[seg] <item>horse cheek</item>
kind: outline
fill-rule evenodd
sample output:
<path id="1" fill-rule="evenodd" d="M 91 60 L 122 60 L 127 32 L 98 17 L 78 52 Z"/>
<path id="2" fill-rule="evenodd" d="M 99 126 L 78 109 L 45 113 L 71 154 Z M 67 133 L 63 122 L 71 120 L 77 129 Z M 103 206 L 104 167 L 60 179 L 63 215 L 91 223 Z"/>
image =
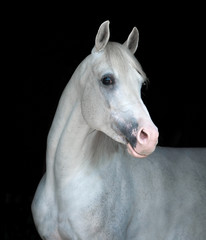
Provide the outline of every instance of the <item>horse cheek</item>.
<path id="1" fill-rule="evenodd" d="M 83 117 L 86 122 L 92 129 L 101 130 L 104 120 L 104 107 L 102 104 L 102 100 L 99 94 L 97 89 L 93 89 L 93 91 L 92 92 L 90 87 L 89 89 L 85 89 L 82 99 L 81 104 L 81 108 Z"/>

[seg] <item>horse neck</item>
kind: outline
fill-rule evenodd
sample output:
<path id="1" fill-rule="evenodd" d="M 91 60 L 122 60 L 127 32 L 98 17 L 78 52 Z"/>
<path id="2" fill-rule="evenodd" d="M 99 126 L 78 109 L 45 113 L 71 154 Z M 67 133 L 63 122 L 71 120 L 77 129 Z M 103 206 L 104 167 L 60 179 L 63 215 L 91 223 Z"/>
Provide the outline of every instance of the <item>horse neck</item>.
<path id="1" fill-rule="evenodd" d="M 74 139 L 74 131 L 67 139 L 67 136 L 70 130 L 68 129 L 73 129 L 78 128 L 78 121 L 82 121 L 82 117 L 80 113 L 80 102 L 78 98 L 79 95 L 78 88 L 76 87 L 79 77 L 84 75 L 84 72 L 86 68 L 85 59 L 78 67 L 71 78 L 69 82 L 65 88 L 60 99 L 48 136 L 47 141 L 46 164 L 46 179 L 50 186 L 54 180 L 54 171 L 55 165 L 60 155 L 64 153 L 66 158 L 66 148 L 68 153 L 74 145 L 76 141 L 76 137 L 78 137 L 78 134 Z M 74 142 L 69 143 L 68 139 L 72 139 Z M 65 151 L 62 150 L 65 145 Z M 76 127 L 72 126 L 76 123 Z M 84 124 L 85 128 L 87 126 Z"/>
<path id="2" fill-rule="evenodd" d="M 79 66 L 73 75 L 65 89 L 61 97 L 47 140 L 47 153 L 46 180 L 49 186 L 54 185 L 55 179 L 64 177 L 62 176 L 71 176 L 77 169 L 81 169 L 92 165 L 93 167 L 103 159 L 105 159 L 112 155 L 111 153 L 115 153 L 117 149 L 117 144 L 103 133 L 94 130 L 89 127 L 82 116 L 81 109 L 81 105 L 79 87 L 80 77 L 85 76 L 85 72 L 87 67 L 84 60 Z"/>
<path id="3" fill-rule="evenodd" d="M 77 101 L 74 105 L 69 115 L 61 134 L 56 151 L 55 158 L 55 163 L 54 167 L 56 176 L 60 175 L 61 177 L 66 176 L 70 173 L 74 172 L 82 163 L 83 161 L 84 151 L 84 147 L 86 140 L 87 142 L 86 138 L 90 131 L 91 131 L 89 127 L 84 120 L 81 113 L 81 108 L 80 101 L 77 100 Z"/>

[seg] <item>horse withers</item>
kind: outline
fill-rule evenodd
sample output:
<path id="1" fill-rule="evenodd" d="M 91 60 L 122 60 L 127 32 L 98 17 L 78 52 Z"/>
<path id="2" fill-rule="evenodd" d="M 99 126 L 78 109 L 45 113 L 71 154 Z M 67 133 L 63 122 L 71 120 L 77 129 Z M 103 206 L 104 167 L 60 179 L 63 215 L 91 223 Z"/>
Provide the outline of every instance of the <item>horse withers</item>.
<path id="1" fill-rule="evenodd" d="M 152 121 L 148 112 L 141 98 L 141 86 L 147 80 L 146 76 L 134 54 L 138 46 L 139 35 L 138 30 L 134 27 L 124 44 L 109 41 L 110 34 L 109 21 L 105 21 L 99 28 L 91 54 L 80 63 L 62 94 L 47 140 L 46 167 L 46 172 L 39 185 L 32 204 L 32 211 L 35 224 L 42 239 L 47 240 L 101 240 L 124 240 L 128 239 L 145 240 L 206 240 L 206 149 L 197 148 L 179 149 L 156 147 L 158 140 L 158 130 Z"/>

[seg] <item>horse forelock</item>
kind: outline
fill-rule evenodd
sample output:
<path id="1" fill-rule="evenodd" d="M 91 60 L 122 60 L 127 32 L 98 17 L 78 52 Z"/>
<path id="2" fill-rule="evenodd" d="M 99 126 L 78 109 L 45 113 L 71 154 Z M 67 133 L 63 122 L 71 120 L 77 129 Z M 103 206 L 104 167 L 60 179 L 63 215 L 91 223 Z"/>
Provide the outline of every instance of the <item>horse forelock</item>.
<path id="1" fill-rule="evenodd" d="M 144 80 L 146 80 L 146 75 L 143 70 L 140 64 L 134 56 L 124 45 L 114 42 L 109 42 L 106 47 L 105 49 L 105 53 L 106 61 L 110 64 L 112 68 L 118 70 L 116 71 L 121 72 L 128 73 L 130 68 L 132 67 L 133 68 L 141 75 Z"/>

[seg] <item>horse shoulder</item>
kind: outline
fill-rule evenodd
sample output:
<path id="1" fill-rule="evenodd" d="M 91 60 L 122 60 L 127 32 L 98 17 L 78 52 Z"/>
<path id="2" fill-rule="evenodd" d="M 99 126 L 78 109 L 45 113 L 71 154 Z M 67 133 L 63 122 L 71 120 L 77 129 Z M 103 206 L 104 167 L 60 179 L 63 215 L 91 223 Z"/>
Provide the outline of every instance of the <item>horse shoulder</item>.
<path id="1" fill-rule="evenodd" d="M 59 198 L 59 213 L 60 219 L 59 230 L 62 232 L 67 232 L 68 235 L 78 233 L 79 238 L 89 239 L 93 239 L 93 236 L 98 236 L 98 239 L 105 239 L 106 235 L 114 237 L 114 229 L 116 229 L 115 233 L 116 235 L 114 239 L 126 239 L 126 229 L 132 217 L 133 211 L 133 190 L 131 177 L 125 159 L 124 160 L 120 154 L 115 154 L 115 155 L 103 163 L 99 166 L 94 168 L 90 167 L 83 167 L 74 176 L 63 183 L 62 188 L 63 194 L 58 194 Z"/>
<path id="2" fill-rule="evenodd" d="M 46 187 L 46 175 L 44 175 L 41 180 L 39 184 L 34 198 L 31 207 L 34 220 L 36 227 L 37 228 L 39 233 L 43 239 L 61 239 L 58 232 L 57 221 L 57 205 L 54 199 L 54 196 L 51 187 L 54 187 L 50 185 L 51 189 Z"/>

